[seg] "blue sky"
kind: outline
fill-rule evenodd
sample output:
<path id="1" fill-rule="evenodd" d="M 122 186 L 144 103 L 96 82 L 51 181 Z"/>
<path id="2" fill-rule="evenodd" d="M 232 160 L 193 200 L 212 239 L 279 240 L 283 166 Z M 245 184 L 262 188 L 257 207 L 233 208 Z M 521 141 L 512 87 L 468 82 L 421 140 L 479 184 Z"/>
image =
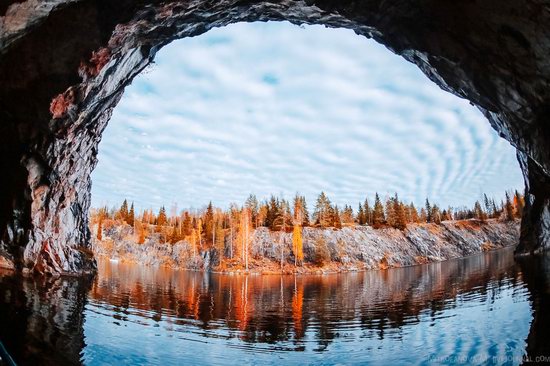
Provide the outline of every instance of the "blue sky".
<path id="1" fill-rule="evenodd" d="M 355 204 L 376 191 L 383 195 L 397 193 L 405 200 L 422 203 L 427 195 L 444 206 L 472 204 L 484 191 L 500 199 L 505 189 L 522 188 L 522 179 L 513 147 L 497 136 L 480 112 L 466 101 L 441 90 L 412 65 L 375 42 L 343 29 L 327 29 L 321 26 L 295 26 L 288 23 L 240 23 L 212 30 L 201 36 L 175 41 L 159 52 L 153 65 L 134 81 L 115 110 L 99 147 L 99 164 L 93 173 L 92 206 L 119 204 L 126 197 L 142 208 L 157 208 L 161 205 L 201 208 L 210 200 L 223 208 L 231 202 L 241 203 L 251 192 L 262 198 L 272 193 L 290 198 L 298 191 L 306 196 L 311 208 L 318 193 L 324 190 L 334 202 Z"/>

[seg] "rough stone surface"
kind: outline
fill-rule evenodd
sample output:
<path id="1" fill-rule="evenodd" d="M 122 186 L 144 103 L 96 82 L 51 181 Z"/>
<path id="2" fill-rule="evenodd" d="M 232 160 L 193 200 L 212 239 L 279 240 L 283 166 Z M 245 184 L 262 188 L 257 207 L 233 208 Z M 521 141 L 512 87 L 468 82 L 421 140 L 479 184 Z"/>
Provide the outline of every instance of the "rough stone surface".
<path id="1" fill-rule="evenodd" d="M 312 228 L 308 227 L 303 229 L 303 246 L 305 263 L 311 264 L 315 262 L 320 239 L 325 243 L 330 257 L 326 261 L 338 263 L 335 268 L 345 270 L 399 267 L 439 261 L 471 255 L 487 250 L 515 245 L 519 239 L 519 221 L 503 222 L 493 220 L 483 223 L 473 220 L 453 222 L 445 222 L 440 225 L 432 224 L 411 224 L 403 231 L 391 228 L 377 229 L 366 226 L 347 227 L 340 230 Z M 108 259 L 126 261 L 154 266 L 169 266 L 179 268 L 206 270 L 218 270 L 218 253 L 214 249 L 193 255 L 191 243 L 183 241 L 173 244 L 160 242 L 159 234 L 152 235 L 142 244 L 136 244 L 130 225 L 112 226 L 105 231 L 105 236 L 101 242 L 94 239 L 93 251 L 98 256 L 102 256 Z M 251 265 L 251 270 L 263 272 L 279 266 L 282 251 L 285 265 L 294 264 L 294 255 L 292 251 L 292 233 L 273 232 L 263 226 L 252 233 L 250 240 Z M 226 258 L 228 254 L 229 238 L 226 236 Z"/>
<path id="2" fill-rule="evenodd" d="M 321 24 L 352 29 L 358 34 L 373 38 L 414 64 L 443 89 L 469 100 L 483 112 L 497 132 L 519 150 L 531 204 L 523 226 L 522 242 L 517 251 L 530 253 L 549 248 L 549 202 L 546 182 L 550 176 L 550 58 L 550 2 L 546 0 L 491 0 L 475 1 L 423 0 L 414 2 L 399 0 L 364 0 L 247 1 L 229 0 L 206 1 L 104 0 L 9 0 L 0 5 L 0 161 L 2 192 L 0 196 L 0 255 L 12 259 L 15 266 L 46 273 L 90 271 L 96 267 L 92 257 L 86 254 L 90 237 L 87 226 L 87 215 L 90 199 L 90 174 L 95 166 L 98 145 L 111 113 L 127 85 L 153 58 L 158 49 L 174 39 L 201 34 L 212 28 L 240 21 L 288 20 L 294 23 Z"/>

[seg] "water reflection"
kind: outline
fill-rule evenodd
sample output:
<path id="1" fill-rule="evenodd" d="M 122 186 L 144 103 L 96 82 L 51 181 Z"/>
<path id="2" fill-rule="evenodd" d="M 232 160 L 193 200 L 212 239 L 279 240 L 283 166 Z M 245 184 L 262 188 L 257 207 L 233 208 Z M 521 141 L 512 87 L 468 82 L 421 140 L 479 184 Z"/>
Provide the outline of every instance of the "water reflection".
<path id="1" fill-rule="evenodd" d="M 386 271 L 317 276 L 233 276 L 176 271 L 102 262 L 99 266 L 99 275 L 90 285 L 74 279 L 61 279 L 43 282 L 6 276 L 0 277 L 0 319 L 2 323 L 0 338 L 21 364 L 48 363 L 120 363 L 177 364 L 182 362 L 233 364 L 278 363 L 329 364 L 339 362 L 349 364 L 388 360 L 393 361 L 453 363 L 464 360 L 474 363 L 519 363 L 522 356 L 548 355 L 548 315 L 541 309 L 548 309 L 549 299 L 550 269 L 548 257 L 528 258 L 515 262 L 511 248 L 458 260 Z"/>
<path id="2" fill-rule="evenodd" d="M 0 270 L 0 340 L 4 343 L 5 347 L 18 364 L 30 364 L 34 365 L 47 364 L 80 364 L 81 352 L 85 346 L 83 329 L 84 319 L 84 310 L 87 294 L 90 288 L 90 281 L 72 278 L 48 278 L 24 279 L 9 272 Z"/>

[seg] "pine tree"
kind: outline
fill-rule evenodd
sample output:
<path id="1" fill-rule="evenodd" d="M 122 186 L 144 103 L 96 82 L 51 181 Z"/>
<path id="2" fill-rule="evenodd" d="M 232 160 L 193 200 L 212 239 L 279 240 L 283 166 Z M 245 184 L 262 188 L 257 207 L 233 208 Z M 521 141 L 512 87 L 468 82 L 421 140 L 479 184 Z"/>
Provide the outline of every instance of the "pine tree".
<path id="1" fill-rule="evenodd" d="M 366 221 L 365 218 L 364 209 L 363 211 L 363 207 L 360 202 L 358 206 L 357 223 L 360 225 L 364 225 Z"/>
<path id="2" fill-rule="evenodd" d="M 425 208 L 421 208 L 420 215 L 420 222 L 425 223 L 427 222 L 427 215 L 426 210 Z"/>
<path id="3" fill-rule="evenodd" d="M 168 241 L 169 243 L 174 244 L 179 241 L 179 234 L 176 226 L 174 226 L 169 236 Z"/>
<path id="4" fill-rule="evenodd" d="M 309 218 L 309 213 L 307 207 L 307 203 L 304 195 L 303 197 L 302 195 L 301 199 L 302 219 L 302 227 L 307 227 L 310 225 Z"/>
<path id="5" fill-rule="evenodd" d="M 203 220 L 203 230 L 205 238 L 205 243 L 209 243 L 213 244 L 214 222 L 214 212 L 212 202 L 210 201 L 205 212 Z"/>
<path id="6" fill-rule="evenodd" d="M 342 227 L 342 223 L 339 209 L 337 205 L 333 206 L 335 207 L 331 207 L 330 213 L 331 211 L 331 217 L 332 225 L 334 228 L 341 229 Z"/>
<path id="7" fill-rule="evenodd" d="M 427 197 L 426 200 L 425 204 L 426 214 L 426 222 L 431 223 L 433 219 L 432 215 L 432 211 L 433 211 L 429 201 Z"/>
<path id="8" fill-rule="evenodd" d="M 293 220 L 292 225 L 299 225 L 303 227 L 309 225 L 309 215 L 307 211 L 305 197 L 296 194 L 293 203 Z"/>
<path id="9" fill-rule="evenodd" d="M 395 219 L 395 227 L 398 229 L 403 230 L 406 228 L 407 220 L 406 218 L 404 206 L 399 200 L 397 193 L 395 195 L 393 205 L 394 203 L 394 210 L 396 218 Z"/>
<path id="10" fill-rule="evenodd" d="M 341 220 L 343 224 L 350 225 L 354 223 L 354 219 L 353 210 L 351 206 L 345 205 L 343 210 L 341 214 Z"/>
<path id="11" fill-rule="evenodd" d="M 189 212 L 185 211 L 183 215 L 182 230 L 182 235 L 186 237 L 191 235 L 192 234 L 193 226 L 193 220 Z"/>
<path id="12" fill-rule="evenodd" d="M 412 202 L 411 203 L 409 207 L 411 218 L 411 222 L 417 223 L 420 222 L 420 219 L 417 211 L 416 208 Z"/>
<path id="13" fill-rule="evenodd" d="M 487 195 L 484 192 L 483 196 L 483 200 L 487 214 L 490 214 L 492 210 L 492 206 L 490 201 Z"/>
<path id="14" fill-rule="evenodd" d="M 128 204 L 126 199 L 125 199 L 122 204 L 119 210 L 119 216 L 121 220 L 128 222 Z"/>
<path id="15" fill-rule="evenodd" d="M 128 216 L 127 223 L 131 226 L 133 227 L 134 225 L 135 220 L 134 203 L 132 202 L 130 210 L 128 214 Z"/>
<path id="16" fill-rule="evenodd" d="M 158 232 L 162 232 L 162 228 L 167 224 L 167 218 L 165 208 L 163 205 L 159 210 L 159 212 L 157 218 L 157 222 L 156 231 Z"/>
<path id="17" fill-rule="evenodd" d="M 329 199 L 324 192 L 322 192 L 318 197 L 313 215 L 316 224 L 322 227 L 327 227 L 331 225 L 331 204 Z"/>
<path id="18" fill-rule="evenodd" d="M 378 193 L 376 193 L 373 214 L 373 227 L 378 228 L 382 226 L 385 222 L 385 219 L 384 210 L 379 197 Z"/>
<path id="19" fill-rule="evenodd" d="M 368 225 L 372 225 L 373 223 L 373 213 L 368 201 L 367 197 L 364 202 L 363 208 L 364 216 L 364 223 Z"/>
<path id="20" fill-rule="evenodd" d="M 258 201 L 255 195 L 252 194 L 251 193 L 245 202 L 245 206 L 249 211 L 251 216 L 251 220 L 253 225 L 255 228 L 259 226 L 258 218 L 259 210 L 259 206 Z"/>
<path id="21" fill-rule="evenodd" d="M 276 219 L 281 215 L 280 208 L 280 204 L 278 200 L 272 195 L 269 202 L 268 207 L 266 218 L 266 226 L 270 228 L 271 230 L 275 230 L 274 224 Z"/>
<path id="22" fill-rule="evenodd" d="M 476 201 L 474 205 L 474 217 L 479 220 L 484 221 L 487 219 L 485 212 L 483 210 L 479 201 Z"/>

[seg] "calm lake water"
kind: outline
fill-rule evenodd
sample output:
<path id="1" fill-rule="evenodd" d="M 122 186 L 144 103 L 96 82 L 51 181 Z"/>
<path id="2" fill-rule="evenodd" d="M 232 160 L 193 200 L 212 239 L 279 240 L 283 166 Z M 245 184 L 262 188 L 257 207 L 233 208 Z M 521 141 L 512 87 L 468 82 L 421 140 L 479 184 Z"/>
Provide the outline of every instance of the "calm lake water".
<path id="1" fill-rule="evenodd" d="M 178 271 L 107 262 L 99 262 L 99 275 L 92 281 L 70 278 L 33 280 L 0 273 L 0 338 L 17 363 L 24 364 L 156 364 L 160 365 L 229 364 L 402 364 L 458 363 L 479 364 L 520 364 L 523 358 L 550 354 L 550 260 L 548 256 L 514 260 L 512 249 L 508 248 L 459 260 L 384 271 L 327 275 L 287 276 L 235 276 Z"/>

